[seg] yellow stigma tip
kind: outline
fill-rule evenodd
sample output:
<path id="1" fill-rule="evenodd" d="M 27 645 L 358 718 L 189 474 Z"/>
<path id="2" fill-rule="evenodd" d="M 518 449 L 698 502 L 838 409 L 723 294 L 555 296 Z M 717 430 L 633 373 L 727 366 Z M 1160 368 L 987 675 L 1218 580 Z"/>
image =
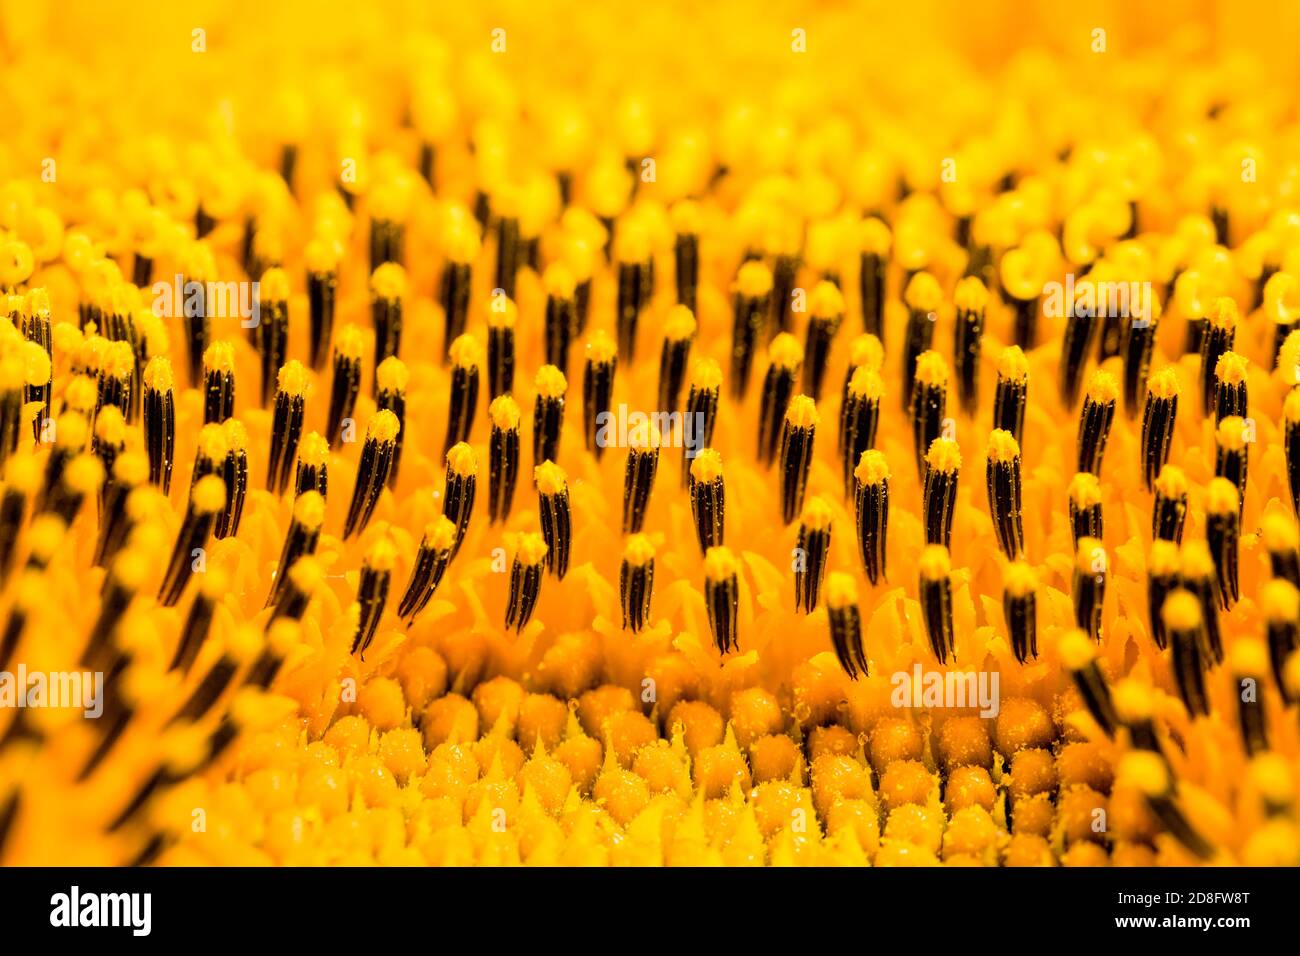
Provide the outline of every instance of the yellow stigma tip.
<path id="1" fill-rule="evenodd" d="M 1021 383 L 1027 381 L 1029 374 L 1029 368 L 1027 360 L 1023 352 L 1019 346 L 1009 346 L 1002 351 L 997 362 L 998 377 L 1002 380 L 1013 383 Z"/>
<path id="2" fill-rule="evenodd" d="M 380 393 L 389 393 L 404 394 L 411 378 L 407 365 L 395 356 L 389 356 L 380 363 L 376 370 L 376 384 Z"/>
<path id="3" fill-rule="evenodd" d="M 277 304 L 287 302 L 290 294 L 290 284 L 288 275 L 283 269 L 276 267 L 268 268 L 262 275 L 259 284 L 260 301 Z"/>
<path id="4" fill-rule="evenodd" d="M 1207 544 L 1203 539 L 1191 539 L 1183 543 L 1180 553 L 1180 558 L 1184 576 L 1190 579 L 1199 579 L 1211 577 L 1215 572 L 1213 559 Z"/>
<path id="5" fill-rule="evenodd" d="M 702 359 L 693 366 L 691 376 L 691 386 L 702 391 L 712 391 L 720 388 L 722 380 L 722 373 L 719 364 L 712 359 Z"/>
<path id="6" fill-rule="evenodd" d="M 806 502 L 802 511 L 800 521 L 803 526 L 811 530 L 825 530 L 830 527 L 832 520 L 832 509 L 825 499 L 820 496 L 811 496 Z"/>
<path id="7" fill-rule="evenodd" d="M 391 571 L 395 565 L 396 557 L 396 551 L 391 540 L 387 536 L 377 539 L 365 556 L 365 564 L 370 568 L 377 571 Z"/>
<path id="8" fill-rule="evenodd" d="M 808 299 L 808 307 L 809 313 L 813 318 L 830 319 L 842 316 L 845 311 L 845 304 L 843 295 L 838 287 L 832 282 L 823 280 L 814 287 Z"/>
<path id="9" fill-rule="evenodd" d="M 854 339 L 850 347 L 850 365 L 855 368 L 867 367 L 878 372 L 882 367 L 884 360 L 884 351 L 880 340 L 874 335 L 870 333 L 863 333 Z"/>
<path id="10" fill-rule="evenodd" d="M 359 361 L 365 346 L 365 334 L 360 327 L 353 324 L 348 324 L 339 331 L 334 344 L 334 348 L 337 353 L 355 361 Z"/>
<path id="11" fill-rule="evenodd" d="M 483 350 L 477 339 L 467 333 L 455 338 L 448 350 L 450 359 L 455 366 L 467 369 L 480 366 L 483 359 Z"/>
<path id="12" fill-rule="evenodd" d="M 767 296 L 773 287 L 773 277 L 771 271 L 766 264 L 756 260 L 750 260 L 743 264 L 737 274 L 735 285 L 736 292 L 745 299 L 758 299 Z"/>
<path id="13" fill-rule="evenodd" d="M 224 482 L 218 476 L 212 474 L 202 477 L 196 484 L 192 493 L 192 503 L 196 512 L 206 514 L 214 513 L 221 510 L 225 504 L 226 491 Z"/>
<path id="14" fill-rule="evenodd" d="M 930 350 L 919 355 L 916 361 L 916 384 L 940 388 L 946 385 L 948 378 L 948 365 L 938 351 Z"/>
<path id="15" fill-rule="evenodd" d="M 500 329 L 513 329 L 517 323 L 518 311 L 514 302 L 503 295 L 494 294 L 488 309 L 488 323 L 490 327 Z"/>
<path id="16" fill-rule="evenodd" d="M 306 556 L 298 559 L 288 571 L 288 577 L 293 586 L 303 593 L 312 594 L 325 578 L 325 569 L 320 560 L 313 556 Z"/>
<path id="17" fill-rule="evenodd" d="M 1228 479 L 1216 477 L 1208 483 L 1206 495 L 1206 507 L 1209 514 L 1222 515 L 1238 512 L 1239 497 L 1236 485 Z"/>
<path id="18" fill-rule="evenodd" d="M 614 339 L 602 330 L 596 330 L 586 344 L 586 351 L 589 361 L 598 365 L 603 365 L 612 362 L 617 356 L 617 347 Z"/>
<path id="19" fill-rule="evenodd" d="M 540 564 L 548 550 L 548 546 L 540 533 L 530 532 L 520 535 L 517 551 L 517 561 L 526 566 L 534 566 Z"/>
<path id="20" fill-rule="evenodd" d="M 314 490 L 308 490 L 300 494 L 294 503 L 293 512 L 294 521 L 309 529 L 318 529 L 323 524 L 325 516 L 325 498 Z"/>
<path id="21" fill-rule="evenodd" d="M 1177 545 L 1173 542 L 1162 539 L 1153 540 L 1148 560 L 1148 571 L 1152 576 L 1169 577 L 1175 576 L 1179 573 L 1181 566 L 1181 556 Z"/>
<path id="22" fill-rule="evenodd" d="M 638 567 L 646 565 L 655 558 L 655 548 L 647 534 L 638 533 L 630 536 L 624 550 L 623 558 L 629 565 Z"/>
<path id="23" fill-rule="evenodd" d="M 621 264 L 638 264 L 646 262 L 651 259 L 652 249 L 650 235 L 645 225 L 630 216 L 619 223 L 615 233 L 614 252 L 615 261 Z"/>
<path id="24" fill-rule="evenodd" d="M 318 468 L 326 462 L 329 448 L 328 443 L 318 432 L 312 431 L 305 436 L 299 446 L 299 457 L 303 464 L 312 467 Z"/>
<path id="25" fill-rule="evenodd" d="M 1245 357 L 1237 353 L 1229 351 L 1222 354 L 1215 365 L 1215 377 L 1220 381 L 1226 384 L 1233 385 L 1241 384 L 1246 380 L 1248 368 L 1248 362 Z"/>
<path id="26" fill-rule="evenodd" d="M 535 381 L 535 386 L 539 396 L 549 399 L 556 399 L 563 398 L 567 388 L 567 381 L 560 369 L 552 365 L 543 365 L 536 374 Z"/>
<path id="27" fill-rule="evenodd" d="M 928 272 L 922 271 L 913 276 L 907 286 L 904 298 L 909 308 L 916 312 L 927 313 L 936 312 L 942 303 L 942 291 L 937 280 Z"/>
<path id="28" fill-rule="evenodd" d="M 679 304 L 671 307 L 664 324 L 664 334 L 669 341 L 678 342 L 689 340 L 695 336 L 697 329 L 697 323 L 694 315 L 688 306 Z"/>
<path id="29" fill-rule="evenodd" d="M 1300 618 L 1300 591 L 1286 579 L 1277 578 L 1266 582 L 1260 589 L 1260 611 L 1269 622 L 1278 623 L 1297 622 Z"/>
<path id="30" fill-rule="evenodd" d="M 858 596 L 856 582 L 852 575 L 838 571 L 834 571 L 827 574 L 825 591 L 827 606 L 833 610 L 841 610 L 856 604 Z"/>
<path id="31" fill-rule="evenodd" d="M 1269 671 L 1269 658 L 1267 650 L 1263 642 L 1253 638 L 1243 636 L 1233 643 L 1229 651 L 1228 657 L 1231 669 L 1238 676 L 1262 676 Z"/>
<path id="32" fill-rule="evenodd" d="M 1167 793 L 1170 787 L 1169 772 L 1162 757 L 1155 753 L 1143 750 L 1135 750 L 1124 755 L 1120 760 L 1117 775 L 1118 780 L 1149 797 L 1161 796 Z"/>
<path id="33" fill-rule="evenodd" d="M 711 581 L 720 582 L 735 576 L 738 571 L 738 564 L 731 550 L 724 546 L 709 547 L 704 560 L 704 569 L 706 577 Z"/>
<path id="34" fill-rule="evenodd" d="M 427 545 L 435 552 L 447 551 L 454 546 L 458 535 L 457 524 L 444 515 L 440 515 L 426 525 L 423 536 Z"/>
<path id="35" fill-rule="evenodd" d="M 171 363 L 167 358 L 159 356 L 150 360 L 146 366 L 142 376 L 145 387 L 154 391 L 165 393 L 173 390 L 173 375 Z"/>
<path id="36" fill-rule="evenodd" d="M 1117 716 L 1126 723 L 1134 723 L 1150 719 L 1154 709 L 1154 703 L 1150 688 L 1139 680 L 1132 678 L 1126 678 L 1115 685 L 1112 696 Z"/>
<path id="37" fill-rule="evenodd" d="M 878 218 L 870 217 L 860 223 L 858 229 L 858 236 L 859 248 L 862 253 L 882 257 L 888 254 L 891 243 L 891 235 L 888 226 Z"/>
<path id="38" fill-rule="evenodd" d="M 1109 373 L 1098 369 L 1091 376 L 1087 391 L 1087 396 L 1092 402 L 1103 405 L 1113 403 L 1117 400 L 1119 392 L 1119 384 L 1115 377 Z"/>
<path id="39" fill-rule="evenodd" d="M 402 266 L 393 262 L 387 262 L 378 266 L 371 275 L 370 282 L 370 290 L 373 297 L 386 301 L 400 301 L 405 294 L 406 288 L 406 273 Z"/>
<path id="40" fill-rule="evenodd" d="M 494 427 L 504 432 L 518 428 L 520 420 L 521 413 L 518 405 L 510 395 L 500 395 L 491 402 L 488 409 L 489 416 Z"/>
<path id="41" fill-rule="evenodd" d="M 854 397 L 869 401 L 879 401 L 884 391 L 884 383 L 879 373 L 875 369 L 864 366 L 858 366 L 854 371 L 849 383 L 849 393 Z"/>
<path id="42" fill-rule="evenodd" d="M 1026 561 L 1018 560 L 1008 564 L 1003 576 L 1003 581 L 1005 592 L 1013 597 L 1022 598 L 1034 593 L 1038 586 L 1038 580 L 1036 572 Z"/>
<path id="43" fill-rule="evenodd" d="M 310 376 L 306 367 L 297 360 L 290 360 L 278 371 L 277 382 L 278 390 L 291 397 L 300 397 L 305 395 L 310 383 Z"/>
<path id="44" fill-rule="evenodd" d="M 785 419 L 791 427 L 805 430 L 814 428 L 818 424 L 819 418 L 815 403 L 811 398 L 805 395 L 796 395 L 790 402 L 786 412 Z"/>
<path id="45" fill-rule="evenodd" d="M 1224 296 L 1214 300 L 1206 317 L 1212 326 L 1226 330 L 1234 329 L 1239 321 L 1239 311 L 1235 301 L 1231 297 Z"/>
<path id="46" fill-rule="evenodd" d="M 104 470 L 103 465 L 96 456 L 87 452 L 77 456 L 66 467 L 63 474 L 63 482 L 69 488 L 84 496 L 94 494 L 100 486 L 104 478 Z"/>
<path id="47" fill-rule="evenodd" d="M 793 335 L 786 333 L 780 333 L 773 339 L 769 348 L 769 358 L 773 366 L 786 369 L 796 369 L 803 361 L 804 355 L 802 347 Z"/>
<path id="48" fill-rule="evenodd" d="M 125 440 L 127 429 L 126 422 L 119 408 L 113 405 L 107 405 L 100 410 L 96 419 L 94 431 L 97 439 L 101 442 L 114 447 L 121 446 Z"/>
<path id="49" fill-rule="evenodd" d="M 1186 476 L 1182 469 L 1172 464 L 1165 464 L 1161 469 L 1154 483 L 1155 490 L 1164 497 L 1170 499 L 1178 499 L 1187 493 L 1188 485 Z"/>
<path id="50" fill-rule="evenodd" d="M 43 287 L 38 287 L 28 290 L 23 302 L 23 314 L 28 316 L 49 318 L 51 311 L 50 297 L 47 290 Z"/>
<path id="51" fill-rule="evenodd" d="M 990 434 L 987 446 L 987 457 L 993 462 L 1011 462 L 1020 457 L 1020 450 L 1019 445 L 1014 436 L 1008 431 L 1001 429 L 994 429 Z"/>
<path id="52" fill-rule="evenodd" d="M 1236 451 L 1243 451 L 1247 443 L 1247 427 L 1244 419 L 1238 416 L 1227 416 L 1220 422 L 1216 431 L 1216 443 L 1221 448 Z"/>
<path id="53" fill-rule="evenodd" d="M 954 305 L 959 313 L 982 314 L 986 308 L 989 296 L 988 290 L 982 281 L 974 276 L 967 276 L 959 281 L 954 290 Z"/>
<path id="54" fill-rule="evenodd" d="M 937 581 L 947 578 L 951 572 L 951 559 L 948 549 L 942 545 L 934 544 L 925 546 L 918 560 L 918 566 L 922 580 Z"/>
<path id="55" fill-rule="evenodd" d="M 367 426 L 367 441 L 372 440 L 380 442 L 395 442 L 401 426 L 398 417 L 391 411 L 386 409 L 378 411 L 370 420 Z"/>
<path id="56" fill-rule="evenodd" d="M 678 235 L 699 235 L 703 219 L 703 214 L 699 204 L 690 200 L 683 200 L 673 205 L 670 211 L 670 217 L 674 232 Z"/>
<path id="57" fill-rule="evenodd" d="M 854 471 L 854 475 L 858 483 L 865 487 L 869 487 L 887 481 L 890 476 L 890 472 L 887 461 L 883 453 L 877 450 L 872 449 L 863 452 Z"/>
<path id="58" fill-rule="evenodd" d="M 1096 476 L 1088 472 L 1075 473 L 1068 487 L 1068 494 L 1071 501 L 1080 509 L 1090 508 L 1102 503 L 1102 494 L 1099 481 Z"/>
<path id="59" fill-rule="evenodd" d="M 1266 753 L 1258 756 L 1251 763 L 1248 773 L 1249 781 L 1268 802 L 1276 806 L 1283 806 L 1292 802 L 1295 796 L 1295 784 L 1286 758 L 1276 753 Z"/>
<path id="60" fill-rule="evenodd" d="M 197 442 L 197 452 L 199 457 L 212 461 L 220 461 L 224 459 L 227 453 L 228 447 L 225 433 L 221 425 L 217 423 L 210 423 L 203 426 L 200 430 Z"/>
<path id="61" fill-rule="evenodd" d="M 698 452 L 692 462 L 690 468 L 691 477 L 699 484 L 708 484 L 723 478 L 723 465 L 721 456 L 715 449 L 705 448 Z"/>
<path id="62" fill-rule="evenodd" d="M 1061 637 L 1058 644 L 1058 649 L 1062 662 L 1067 669 L 1075 671 L 1085 668 L 1096 659 L 1096 648 L 1085 632 L 1077 628 L 1073 628 L 1066 631 Z"/>
<path id="63" fill-rule="evenodd" d="M 553 262 L 547 266 L 543 273 L 542 280 L 543 287 L 548 297 L 560 300 L 569 300 L 574 297 L 577 281 L 571 269 L 562 262 Z"/>
<path id="64" fill-rule="evenodd" d="M 535 467 L 534 476 L 539 492 L 547 496 L 553 496 L 565 493 L 567 486 L 567 475 L 563 468 L 548 460 Z"/>
<path id="65" fill-rule="evenodd" d="M 959 444 L 954 440 L 940 437 L 932 442 L 926 454 L 926 461 L 929 468 L 945 473 L 956 473 L 961 467 L 962 461 Z"/>
<path id="66" fill-rule="evenodd" d="M 206 370 L 222 373 L 230 373 L 234 371 L 235 360 L 233 347 L 229 342 L 217 341 L 208 346 L 203 353 L 203 364 Z"/>
<path id="67" fill-rule="evenodd" d="M 1300 547 L 1300 536 L 1295 519 L 1284 513 L 1275 511 L 1265 515 L 1261 521 L 1261 536 L 1267 550 L 1271 552 L 1293 551 Z"/>
<path id="68" fill-rule="evenodd" d="M 462 477 L 466 477 L 476 474 L 477 464 L 475 453 L 469 444 L 465 442 L 458 442 L 447 452 L 447 465 L 453 473 Z"/>
<path id="69" fill-rule="evenodd" d="M 1199 628 L 1202 622 L 1202 614 L 1199 600 L 1189 591 L 1180 588 L 1166 597 L 1161 609 L 1161 618 L 1166 628 L 1171 631 L 1184 632 L 1193 631 Z"/>
<path id="70" fill-rule="evenodd" d="M 1167 400 L 1176 397 L 1180 392 L 1180 387 L 1177 376 L 1172 368 L 1165 368 L 1153 374 L 1148 381 L 1148 390 L 1151 396 L 1157 399 Z"/>
<path id="71" fill-rule="evenodd" d="M 304 263 L 308 271 L 315 275 L 323 275 L 333 273 L 337 268 L 343 256 L 343 246 L 337 239 L 317 237 L 307 243 L 304 250 Z"/>

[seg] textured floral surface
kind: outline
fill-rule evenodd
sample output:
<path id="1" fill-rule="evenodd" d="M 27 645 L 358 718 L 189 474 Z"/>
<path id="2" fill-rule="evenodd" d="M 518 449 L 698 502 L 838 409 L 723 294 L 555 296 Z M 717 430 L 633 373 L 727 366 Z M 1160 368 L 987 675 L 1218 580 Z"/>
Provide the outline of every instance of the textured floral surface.
<path id="1" fill-rule="evenodd" d="M 291 3 L 151 11 L 114 4 L 5 12 L 0 90 L 0 374 L 6 446 L 0 537 L 11 542 L 0 599 L 7 672 L 105 671 L 105 716 L 89 721 L 73 708 L 0 709 L 0 862 L 115 864 L 1135 865 L 1300 863 L 1295 798 L 1300 684 L 1295 590 L 1278 583 L 1297 547 L 1287 440 L 1300 425 L 1300 337 L 1285 338 L 1300 314 L 1300 135 L 1294 81 L 1295 11 L 1034 4 L 910 4 L 906 14 L 875 5 L 500 4 L 488 10 Z M 615 361 L 610 407 L 661 412 L 664 343 L 686 342 L 679 402 L 721 370 L 709 468 L 720 456 L 728 556 L 702 552 L 680 447 L 661 447 L 639 538 L 626 533 L 628 440 L 593 452 L 584 427 L 586 371 Z M 890 503 L 882 576 L 867 577 L 854 484 L 838 447 L 847 381 L 876 397 Z M 1180 396 L 1167 459 L 1188 490 L 1181 546 L 1153 547 L 1143 402 L 1162 390 Z M 1212 585 L 1237 554 L 1239 601 L 1215 611 L 1223 654 L 1215 664 L 1199 609 L 1154 635 L 1148 585 L 1154 568 L 1177 585 L 1202 579 L 1207 542 Z M 1073 361 L 1069 323 L 1047 297 L 1067 276 L 1151 290 L 1151 309 L 1096 325 Z M 898 673 L 996 675 L 996 717 L 970 707 L 898 706 Z M 215 315 L 204 338 L 155 284 L 220 281 L 261 306 L 257 330 Z M 936 437 L 958 479 L 945 570 L 933 570 L 919 457 Z M 990 456 L 1019 469 L 1024 567 L 1007 561 L 985 478 Z M 467 475 L 477 488 L 467 523 L 433 595 L 412 621 L 397 610 L 424 557 L 444 553 Z M 242 447 L 248 484 L 236 534 L 205 530 L 196 463 L 216 462 L 221 516 Z M 495 430 L 519 436 L 518 482 L 503 520 L 489 521 Z M 1095 399 L 1115 409 L 1095 481 L 1078 477 L 1080 420 Z M 816 418 L 805 496 L 783 521 L 789 430 Z M 856 604 L 868 673 L 851 680 L 832 645 L 832 614 Z M 573 534 L 562 579 L 538 557 L 549 508 L 567 495 Z M 800 529 L 831 529 L 815 610 L 796 607 L 796 574 L 813 552 Z M 534 476 L 535 409 L 564 395 L 554 470 Z M 1018 663 L 1003 594 L 1034 593 L 1037 655 Z M 1023 429 L 1012 444 L 994 410 L 999 382 L 1018 378 L 1028 368 Z M 1204 413 L 1205 354 L 1230 329 L 1218 383 L 1249 405 Z M 948 578 L 953 656 L 937 661 L 925 588 Z M 735 570 L 737 648 L 725 653 L 706 601 Z M 645 625 L 624 628 L 625 562 L 654 572 Z M 1200 649 L 1207 714 L 1194 715 L 1176 654 L 1185 631 Z M 1100 556 L 1076 554 L 1070 503 L 1101 504 Z M 493 405 L 498 333 L 513 327 L 515 407 Z M 1216 473 L 1244 492 L 1235 538 L 1212 529 Z M 165 396 L 175 405 L 171 488 L 150 482 L 162 412 Z M 810 390 L 810 364 L 824 373 L 813 411 L 765 396 L 771 370 L 792 372 L 792 396 Z M 932 383 L 945 406 L 918 449 L 910 378 Z M 1078 601 L 1094 575 L 1105 579 L 1098 642 L 1078 641 Z M 748 387 L 736 390 L 737 316 L 759 303 Z M 215 415 L 193 370 L 233 375 L 233 408 Z M 365 456 L 392 448 L 390 415 L 400 418 L 400 461 L 389 487 Z M 693 309 L 681 312 L 681 237 L 698 251 Z M 953 345 L 974 313 L 983 321 L 970 374 Z M 337 285 L 332 328 L 313 332 L 322 277 Z M 522 627 L 505 626 L 513 592 L 539 591 Z M 376 490 L 372 514 L 347 536 L 357 486 Z M 631 332 L 622 320 L 629 276 L 647 280 Z M 547 315 L 559 302 L 570 346 L 549 352 Z M 304 467 L 325 465 L 324 505 L 299 486 Z M 878 310 L 864 298 L 865 272 L 879 262 L 886 278 Z M 176 661 L 204 601 L 212 611 L 182 667 Z M 1149 367 L 1130 368 L 1135 327 L 1150 335 Z M 126 534 L 109 560 L 96 559 L 107 526 Z M 351 415 L 330 410 L 359 368 Z M 1250 468 L 1239 484 L 1223 462 L 1238 446 Z M 811 326 L 824 319 L 833 336 L 822 359 Z M 933 350 L 909 369 L 913 333 Z M 266 480 L 279 453 L 287 486 Z M 302 428 L 281 426 L 300 399 Z"/>

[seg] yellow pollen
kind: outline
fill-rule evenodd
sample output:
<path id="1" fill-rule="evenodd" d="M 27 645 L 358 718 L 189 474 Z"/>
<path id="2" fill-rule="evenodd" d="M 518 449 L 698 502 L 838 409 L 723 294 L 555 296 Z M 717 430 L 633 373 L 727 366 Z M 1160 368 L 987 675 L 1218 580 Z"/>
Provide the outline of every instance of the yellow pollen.
<path id="1" fill-rule="evenodd" d="M 395 442 L 400 429 L 400 421 L 394 413 L 385 409 L 377 412 L 368 422 L 366 436 L 368 441 L 375 441 L 383 443 Z"/>
<path id="2" fill-rule="evenodd" d="M 942 291 L 935 277 L 927 272 L 919 272 L 909 281 L 904 298 L 909 308 L 916 312 L 927 313 L 932 313 L 937 311 L 942 303 Z"/>
<path id="3" fill-rule="evenodd" d="M 1102 502 L 1102 495 L 1100 483 L 1096 476 L 1088 472 L 1079 472 L 1072 478 L 1068 488 L 1068 496 L 1078 509 L 1084 509 L 1099 506 Z"/>
<path id="4" fill-rule="evenodd" d="M 1114 376 L 1107 372 L 1099 370 L 1091 376 L 1087 391 L 1087 397 L 1095 403 L 1104 405 L 1114 403 L 1118 397 L 1119 391 L 1119 385 Z"/>
<path id="5" fill-rule="evenodd" d="M 959 313 L 982 314 L 986 308 L 989 296 L 987 288 L 981 280 L 974 276 L 968 276 L 958 281 L 954 291 L 954 305 Z"/>
<path id="6" fill-rule="evenodd" d="M 370 278 L 370 290 L 373 297 L 379 300 L 392 302 L 401 300 L 406 292 L 406 276 L 405 271 L 398 263 L 387 262 L 380 265 L 375 269 Z"/>
<path id="7" fill-rule="evenodd" d="M 845 305 L 843 294 L 834 283 L 827 281 L 821 281 L 813 289 L 808 300 L 808 306 L 809 314 L 815 318 L 830 319 L 844 315 Z"/>
<path id="8" fill-rule="evenodd" d="M 519 539 L 516 556 L 519 563 L 525 566 L 534 566 L 540 564 L 548 550 L 548 546 L 540 533 L 523 533 Z"/>
<path id="9" fill-rule="evenodd" d="M 628 565 L 636 567 L 641 567 L 651 562 L 655 556 L 655 548 L 648 535 L 638 533 L 629 537 L 623 556 Z"/>
<path id="10" fill-rule="evenodd" d="M 489 416 L 494 426 L 499 430 L 506 431 L 518 428 L 520 420 L 521 413 L 518 405 L 510 395 L 501 395 L 491 401 L 488 410 Z"/>
<path id="11" fill-rule="evenodd" d="M 475 474 L 477 470 L 477 461 L 473 450 L 467 442 L 458 442 L 447 452 L 447 464 L 452 473 L 462 477 L 467 477 Z"/>
<path id="12" fill-rule="evenodd" d="M 567 474 L 560 466 L 548 460 L 535 467 L 534 476 L 540 495 L 553 496 L 564 494 L 567 489 Z"/>
<path id="13" fill-rule="evenodd" d="M 1197 630 L 1202 624 L 1202 614 L 1199 600 L 1190 591 L 1178 589 L 1167 596 L 1161 609 L 1161 617 L 1166 628 L 1172 632 L 1185 632 Z"/>
<path id="14" fill-rule="evenodd" d="M 818 424 L 819 418 L 815 403 L 812 399 L 805 395 L 797 395 L 792 398 L 786 411 L 785 420 L 791 427 L 806 430 L 812 429 Z"/>
<path id="15" fill-rule="evenodd" d="M 842 610 L 856 604 L 858 599 L 857 586 L 853 576 L 844 572 L 832 571 L 827 575 L 825 591 L 827 606 L 834 610 Z"/>
<path id="16" fill-rule="evenodd" d="M 962 460 L 959 445 L 955 440 L 940 437 L 932 442 L 926 454 L 926 460 L 928 467 L 942 473 L 956 473 L 961 469 Z"/>
<path id="17" fill-rule="evenodd" d="M 769 358 L 773 366 L 785 369 L 796 369 L 802 364 L 804 357 L 803 348 L 795 337 L 787 333 L 780 333 L 773 339 L 769 349 Z"/>
<path id="18" fill-rule="evenodd" d="M 707 578 L 714 582 L 722 582 L 737 575 L 739 566 L 730 549 L 724 546 L 714 546 L 707 550 L 704 561 L 704 571 Z"/>
<path id="19" fill-rule="evenodd" d="M 885 482 L 891 476 L 884 454 L 876 450 L 866 450 L 862 454 L 854 471 L 854 475 L 857 482 L 864 487 L 868 487 Z"/>
<path id="20" fill-rule="evenodd" d="M 715 450 L 706 447 L 697 453 L 690 466 L 690 474 L 697 483 L 704 484 L 710 484 L 723 478 L 723 465 L 721 455 Z"/>
<path id="21" fill-rule="evenodd" d="M 927 545 L 921 553 L 918 560 L 918 566 L 922 579 L 932 581 L 944 580 L 951 574 L 951 561 L 948 549 L 941 545 Z"/>
<path id="22" fill-rule="evenodd" d="M 565 376 L 555 365 L 544 365 L 538 371 L 535 378 L 535 386 L 539 396 L 549 399 L 556 399 L 563 398 L 567 387 L 567 382 Z"/>
<path id="23" fill-rule="evenodd" d="M 294 503 L 293 516 L 295 522 L 309 529 L 317 529 L 323 524 L 325 517 L 325 499 L 316 490 L 308 490 L 300 494 Z"/>
<path id="24" fill-rule="evenodd" d="M 1019 458 L 1020 454 L 1019 444 L 1010 432 L 1002 429 L 994 429 L 990 434 L 987 446 L 987 456 L 991 461 L 1000 462 L 1011 462 Z"/>
<path id="25" fill-rule="evenodd" d="M 1027 381 L 1029 374 L 1029 366 L 1026 358 L 1019 346 L 1009 346 L 1003 350 L 999 357 L 997 364 L 998 375 L 1001 380 L 1013 383 L 1021 383 Z"/>
<path id="26" fill-rule="evenodd" d="M 1006 593 L 1014 597 L 1023 598 L 1035 592 L 1038 587 L 1038 580 L 1037 575 L 1033 568 L 1026 561 L 1015 561 L 1008 564 L 1003 575 L 1003 582 Z"/>

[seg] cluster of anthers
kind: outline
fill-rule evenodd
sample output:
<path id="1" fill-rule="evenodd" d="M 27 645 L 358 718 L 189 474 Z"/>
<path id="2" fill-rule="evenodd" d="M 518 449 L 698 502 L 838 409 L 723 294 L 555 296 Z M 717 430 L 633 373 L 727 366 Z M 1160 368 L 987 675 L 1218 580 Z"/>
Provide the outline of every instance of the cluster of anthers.
<path id="1" fill-rule="evenodd" d="M 455 44 L 420 33 L 384 64 L 390 45 L 273 89 L 273 125 L 238 127 L 226 99 L 189 139 L 123 110 L 96 117 L 95 79 L 56 87 L 63 133 L 18 105 L 30 128 L 0 153 L 0 684 L 0 859 L 7 863 L 1062 864 L 1300 863 L 1295 783 L 1300 753 L 1300 570 L 1296 514 L 1300 485 L 1300 179 L 1253 165 L 1297 136 L 1252 107 L 1239 73 L 1166 53 L 1160 67 L 1196 81 L 1153 86 L 1133 53 L 1101 94 L 1034 57 L 1012 61 L 997 92 L 972 85 L 957 101 L 990 120 L 978 131 L 932 104 L 919 118 L 849 99 L 842 66 L 799 73 L 797 38 L 747 36 L 758 102 L 721 100 L 668 56 L 642 96 L 593 80 L 559 95 L 530 72 L 527 28 L 461 25 Z M 242 109 L 261 97 L 232 32 L 222 69 L 172 77 L 197 97 L 219 76 Z M 52 699 L 60 675 L 102 675 L 94 719 Z M 1056 115 L 1067 102 L 1082 116 L 1110 97 L 1125 105 L 1099 138 Z M 610 31 L 592 64 L 632 53 L 638 38 Z M 45 701 L 16 675 L 49 675 Z"/>

